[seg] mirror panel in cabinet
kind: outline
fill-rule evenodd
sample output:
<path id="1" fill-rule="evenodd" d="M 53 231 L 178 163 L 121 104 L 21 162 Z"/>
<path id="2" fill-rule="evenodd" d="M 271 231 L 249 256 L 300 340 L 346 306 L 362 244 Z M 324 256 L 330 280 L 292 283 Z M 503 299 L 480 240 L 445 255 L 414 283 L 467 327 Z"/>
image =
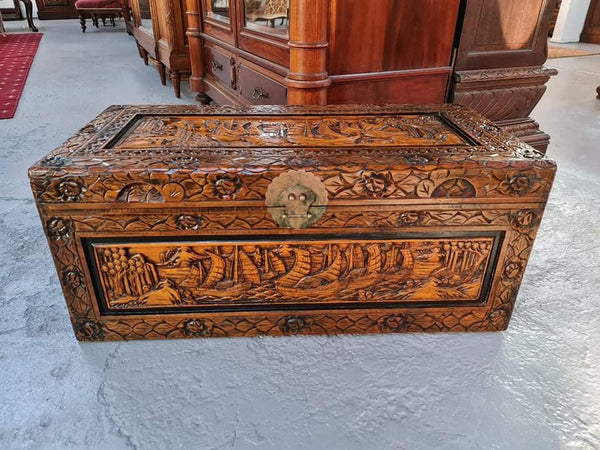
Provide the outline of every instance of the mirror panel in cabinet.
<path id="1" fill-rule="evenodd" d="M 249 29 L 283 38 L 289 38 L 289 6 L 290 0 L 244 0 L 245 27 Z"/>
<path id="2" fill-rule="evenodd" d="M 150 31 L 152 30 L 152 21 L 150 5 L 149 0 L 138 0 L 139 12 L 140 12 L 139 21 L 139 26 L 144 28 Z"/>
<path id="3" fill-rule="evenodd" d="M 230 0 L 208 0 L 207 4 L 208 8 L 207 15 L 214 19 L 224 22 L 229 23 L 230 21 Z"/>

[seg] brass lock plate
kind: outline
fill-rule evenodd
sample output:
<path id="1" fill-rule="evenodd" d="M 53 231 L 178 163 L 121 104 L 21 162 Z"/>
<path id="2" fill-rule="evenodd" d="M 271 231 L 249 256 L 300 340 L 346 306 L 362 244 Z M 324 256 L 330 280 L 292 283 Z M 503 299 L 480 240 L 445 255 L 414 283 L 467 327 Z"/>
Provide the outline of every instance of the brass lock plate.
<path id="1" fill-rule="evenodd" d="M 265 201 L 269 213 L 280 227 L 299 229 L 306 228 L 316 223 L 325 213 L 328 200 L 325 187 L 321 180 L 314 175 L 304 171 L 290 171 L 276 177 L 269 185 L 266 192 Z"/>

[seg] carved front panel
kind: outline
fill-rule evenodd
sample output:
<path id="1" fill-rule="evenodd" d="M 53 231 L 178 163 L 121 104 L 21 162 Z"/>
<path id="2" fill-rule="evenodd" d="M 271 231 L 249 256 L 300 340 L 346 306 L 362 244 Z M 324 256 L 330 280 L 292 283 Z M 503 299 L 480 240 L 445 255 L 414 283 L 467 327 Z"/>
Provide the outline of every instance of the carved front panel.
<path id="1" fill-rule="evenodd" d="M 246 304 L 303 304 L 353 302 L 368 304 L 376 303 L 435 302 L 463 303 L 485 300 L 485 292 L 495 250 L 495 236 L 466 236 L 447 239 L 430 238 L 408 239 L 363 239 L 318 241 L 288 240 L 277 242 L 247 241 L 231 241 L 224 243 L 188 241 L 174 243 L 152 242 L 90 242 L 88 246 L 99 283 L 104 308 L 110 312 L 141 310 L 150 308 L 169 309 L 191 308 L 219 304 L 235 305 Z"/>
<path id="2" fill-rule="evenodd" d="M 420 147 L 435 146 L 467 145 L 467 141 L 456 132 L 440 115 L 434 114 L 413 115 L 409 114 L 402 115 L 344 116 L 269 117 L 211 116 L 178 116 L 142 115 L 132 122 L 120 137 L 108 146 L 117 149 L 140 149 L 149 150 L 158 148 L 249 147 L 291 147 L 370 146 L 416 146 Z"/>

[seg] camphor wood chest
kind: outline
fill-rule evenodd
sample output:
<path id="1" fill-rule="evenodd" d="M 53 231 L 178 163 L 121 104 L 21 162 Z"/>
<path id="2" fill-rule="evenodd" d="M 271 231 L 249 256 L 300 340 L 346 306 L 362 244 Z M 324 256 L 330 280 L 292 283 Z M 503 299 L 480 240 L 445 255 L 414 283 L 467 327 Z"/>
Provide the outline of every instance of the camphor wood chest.
<path id="1" fill-rule="evenodd" d="M 555 163 L 466 108 L 452 105 L 429 107 L 370 106 L 366 107 L 296 107 L 214 108 L 162 106 L 113 106 L 29 170 L 31 184 L 78 340 L 153 339 L 187 337 L 439 331 L 489 331 L 506 329 L 556 170 Z"/>

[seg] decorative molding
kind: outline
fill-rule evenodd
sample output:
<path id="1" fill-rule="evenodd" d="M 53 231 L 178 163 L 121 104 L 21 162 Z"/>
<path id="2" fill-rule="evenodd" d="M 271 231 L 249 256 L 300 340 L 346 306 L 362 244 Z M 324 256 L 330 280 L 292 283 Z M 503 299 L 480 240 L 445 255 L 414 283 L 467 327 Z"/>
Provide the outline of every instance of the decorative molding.
<path id="1" fill-rule="evenodd" d="M 492 120 L 496 122 L 515 122 L 522 121 L 522 125 L 514 124 L 502 126 L 507 131 L 517 131 L 519 137 L 533 144 L 538 151 L 545 153 L 550 138 L 539 130 L 538 124 L 528 117 L 542 97 L 546 89 L 545 85 L 549 78 L 558 73 L 554 68 L 538 67 L 522 67 L 498 69 L 460 71 L 454 74 L 451 95 L 452 102 L 470 107 Z"/>
<path id="2" fill-rule="evenodd" d="M 504 68 L 460 71 L 455 72 L 453 76 L 453 81 L 460 83 L 491 82 L 498 82 L 504 80 L 545 79 L 545 83 L 550 77 L 559 74 L 556 69 L 544 66 L 540 67 L 522 67 Z"/>
<path id="3" fill-rule="evenodd" d="M 466 88 L 457 89 L 454 94 L 454 102 L 470 107 L 475 108 L 481 113 L 492 120 L 497 121 L 522 117 L 527 117 L 542 97 L 547 87 L 541 84 L 536 86 L 515 86 L 508 88 L 491 89 L 463 90 Z"/>
<path id="4" fill-rule="evenodd" d="M 86 233 L 161 232 L 173 232 L 190 231 L 211 233 L 226 231 L 271 231 L 279 227 L 265 209 L 254 208 L 250 209 L 238 208 L 234 210 L 220 209 L 208 209 L 190 210 L 186 213 L 164 214 L 147 213 L 143 215 L 137 214 L 73 214 L 69 220 L 73 223 L 78 232 Z M 354 208 L 331 208 L 315 226 L 319 229 L 363 229 L 372 228 L 378 230 L 442 226 L 506 226 L 512 223 L 509 216 L 511 210 L 492 209 L 480 210 L 415 210 L 405 206 L 390 211 L 365 208 L 358 210 Z"/>

